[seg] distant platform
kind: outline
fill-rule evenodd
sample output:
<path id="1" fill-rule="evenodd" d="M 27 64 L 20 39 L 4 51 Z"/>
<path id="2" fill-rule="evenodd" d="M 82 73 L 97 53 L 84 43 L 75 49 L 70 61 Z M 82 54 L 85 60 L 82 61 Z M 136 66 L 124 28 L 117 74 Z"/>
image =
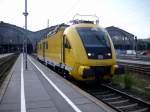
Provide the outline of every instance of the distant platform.
<path id="1" fill-rule="evenodd" d="M 15 53 L 7 53 L 5 54 L 0 54 L 0 58 L 6 57 Z"/>
<path id="2" fill-rule="evenodd" d="M 134 64 L 146 65 L 150 66 L 150 62 L 148 61 L 136 60 L 124 59 L 117 59 L 117 62 L 126 63 L 127 63 L 131 64 L 129 63 Z"/>

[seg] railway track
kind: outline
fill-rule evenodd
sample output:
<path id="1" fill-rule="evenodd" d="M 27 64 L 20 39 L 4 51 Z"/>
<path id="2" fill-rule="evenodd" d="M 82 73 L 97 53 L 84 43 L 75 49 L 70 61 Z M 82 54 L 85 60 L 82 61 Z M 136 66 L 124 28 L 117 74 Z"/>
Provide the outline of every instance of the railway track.
<path id="1" fill-rule="evenodd" d="M 134 97 L 129 95 L 126 93 L 120 91 L 111 87 L 112 86 L 106 85 L 102 84 L 104 85 L 89 87 L 90 86 L 86 87 L 80 87 L 84 90 L 98 99 L 111 107 L 115 110 L 119 112 L 150 112 L 150 104 Z"/>
<path id="2" fill-rule="evenodd" d="M 150 75 L 150 65 L 138 64 L 130 63 L 118 62 L 118 64 L 124 66 L 126 71 L 130 71 L 135 72 L 142 74 Z"/>
<path id="3" fill-rule="evenodd" d="M 0 85 L 1 85 L 7 75 L 8 72 L 11 68 L 16 60 L 18 56 L 18 54 L 13 54 L 13 55 L 2 58 L 0 58 Z"/>

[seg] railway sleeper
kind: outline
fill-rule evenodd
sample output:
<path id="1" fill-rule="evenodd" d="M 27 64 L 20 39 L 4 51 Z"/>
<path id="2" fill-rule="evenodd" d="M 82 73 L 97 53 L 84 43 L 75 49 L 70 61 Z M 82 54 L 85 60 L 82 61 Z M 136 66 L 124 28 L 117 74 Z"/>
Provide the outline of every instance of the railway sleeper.
<path id="1" fill-rule="evenodd" d="M 130 100 L 128 101 L 119 103 L 113 104 L 112 105 L 116 107 L 123 106 L 125 106 L 137 103 L 138 104 L 137 102 L 133 102 Z"/>
<path id="2" fill-rule="evenodd" d="M 145 108 L 142 108 L 131 111 L 129 112 L 147 112 L 149 110 L 146 106 Z"/>
<path id="3" fill-rule="evenodd" d="M 123 100 L 116 101 L 108 102 L 108 103 L 112 105 L 117 104 L 128 102 L 131 101 L 129 99 L 125 99 Z"/>
<path id="4" fill-rule="evenodd" d="M 105 94 L 101 96 L 103 97 L 110 97 L 116 95 L 115 93 L 109 93 L 111 94 Z"/>
<path id="5" fill-rule="evenodd" d="M 94 95 L 99 95 L 108 94 L 109 92 L 110 91 L 105 91 L 101 92 L 97 91 L 96 93 L 96 91 L 91 93 Z M 90 90 L 90 92 L 91 92 L 91 91 Z"/>
<path id="6" fill-rule="evenodd" d="M 105 98 L 101 99 L 105 101 L 111 100 L 115 100 L 123 97 L 121 96 L 117 96 L 115 97 Z"/>
<path id="7" fill-rule="evenodd" d="M 132 108 L 138 105 L 138 103 L 135 103 L 131 104 L 118 106 L 114 106 L 118 109 L 123 109 L 121 108 L 125 109 L 128 108 Z"/>
<path id="8" fill-rule="evenodd" d="M 119 109 L 125 112 L 150 112 L 149 108 L 147 107 L 142 107 L 138 105 L 133 107 L 127 108 L 126 108 Z"/>
<path id="9" fill-rule="evenodd" d="M 99 95 L 101 94 L 94 95 L 102 99 L 111 98 L 119 97 L 117 95 L 113 93 L 111 93 L 107 94 L 109 93 L 105 94 Z"/>

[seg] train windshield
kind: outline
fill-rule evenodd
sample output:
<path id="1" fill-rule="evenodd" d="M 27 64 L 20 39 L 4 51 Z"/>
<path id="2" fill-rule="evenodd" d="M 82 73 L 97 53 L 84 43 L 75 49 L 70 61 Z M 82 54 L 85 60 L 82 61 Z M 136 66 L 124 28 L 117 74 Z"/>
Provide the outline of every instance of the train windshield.
<path id="1" fill-rule="evenodd" d="M 108 36 L 108 35 L 105 30 L 98 28 L 90 28 L 85 27 L 83 28 L 77 28 L 77 30 L 79 34 L 84 46 L 88 56 L 88 58 L 93 59 L 110 59 L 112 58 L 111 49 L 110 42 Z"/>
<path id="2" fill-rule="evenodd" d="M 105 31 L 98 28 L 77 28 L 77 30 L 82 40 L 85 47 L 110 47 L 108 36 L 106 32 Z"/>

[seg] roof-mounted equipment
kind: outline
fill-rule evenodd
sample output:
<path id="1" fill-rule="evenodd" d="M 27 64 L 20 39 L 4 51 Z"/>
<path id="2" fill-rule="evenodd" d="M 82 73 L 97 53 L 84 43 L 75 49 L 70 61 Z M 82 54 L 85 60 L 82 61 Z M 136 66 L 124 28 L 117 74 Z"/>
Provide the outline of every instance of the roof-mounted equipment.
<path id="1" fill-rule="evenodd" d="M 72 18 L 74 19 L 69 22 L 73 24 L 86 23 L 95 24 L 99 24 L 99 17 L 95 15 L 83 15 L 77 14 Z"/>

